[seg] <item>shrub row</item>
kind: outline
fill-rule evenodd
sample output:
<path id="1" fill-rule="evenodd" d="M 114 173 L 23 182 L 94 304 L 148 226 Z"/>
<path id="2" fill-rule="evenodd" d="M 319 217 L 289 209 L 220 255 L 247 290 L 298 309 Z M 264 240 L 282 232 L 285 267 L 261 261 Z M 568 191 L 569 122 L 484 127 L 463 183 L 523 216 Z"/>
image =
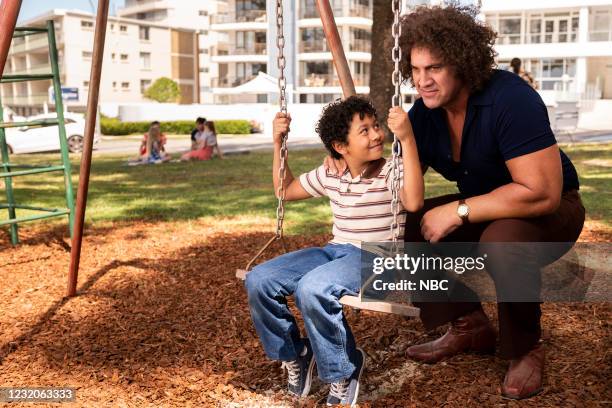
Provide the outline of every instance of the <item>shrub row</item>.
<path id="1" fill-rule="evenodd" d="M 142 134 L 146 133 L 149 128 L 150 122 L 122 122 L 115 118 L 101 118 L 101 130 L 104 135 L 119 135 Z M 214 122 L 217 134 L 249 134 L 251 131 L 251 124 L 246 120 L 215 120 Z M 194 129 L 195 125 L 194 121 L 170 121 L 161 123 L 161 128 L 162 132 L 173 134 L 189 134 Z"/>

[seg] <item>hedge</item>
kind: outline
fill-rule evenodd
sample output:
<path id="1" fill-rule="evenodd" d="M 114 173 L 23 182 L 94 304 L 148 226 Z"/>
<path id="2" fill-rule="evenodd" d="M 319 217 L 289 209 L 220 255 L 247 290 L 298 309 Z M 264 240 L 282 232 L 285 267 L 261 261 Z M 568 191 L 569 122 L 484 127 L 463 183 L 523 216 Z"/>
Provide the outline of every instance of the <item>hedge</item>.
<path id="1" fill-rule="evenodd" d="M 115 118 L 101 118 L 101 130 L 104 135 L 119 135 L 142 134 L 147 133 L 151 122 L 122 122 Z M 251 124 L 246 120 L 214 120 L 216 132 L 219 134 L 251 134 Z M 194 121 L 172 121 L 168 122 L 161 122 L 161 128 L 162 132 L 173 134 L 190 134 L 195 127 Z"/>

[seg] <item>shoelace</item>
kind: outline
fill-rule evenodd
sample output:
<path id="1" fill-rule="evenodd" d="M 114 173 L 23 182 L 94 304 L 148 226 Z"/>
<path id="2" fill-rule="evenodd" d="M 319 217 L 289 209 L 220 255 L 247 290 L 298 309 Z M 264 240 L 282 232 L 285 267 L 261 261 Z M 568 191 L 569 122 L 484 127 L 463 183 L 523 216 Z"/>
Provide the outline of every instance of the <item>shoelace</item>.
<path id="1" fill-rule="evenodd" d="M 289 384 L 296 386 L 298 385 L 300 374 L 300 365 L 298 361 L 296 360 L 297 361 L 282 362 L 282 367 L 287 369 L 288 373 L 288 380 Z"/>
<path id="2" fill-rule="evenodd" d="M 348 392 L 349 381 L 350 380 L 346 379 L 338 382 L 331 383 L 330 394 L 331 395 L 337 398 L 341 401 L 343 401 L 346 399 Z"/>

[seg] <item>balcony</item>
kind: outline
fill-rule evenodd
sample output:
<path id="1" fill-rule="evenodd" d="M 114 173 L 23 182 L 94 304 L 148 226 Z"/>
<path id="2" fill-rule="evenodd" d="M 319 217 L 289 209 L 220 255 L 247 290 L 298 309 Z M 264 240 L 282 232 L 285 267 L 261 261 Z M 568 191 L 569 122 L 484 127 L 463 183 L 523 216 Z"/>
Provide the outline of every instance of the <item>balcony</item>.
<path id="1" fill-rule="evenodd" d="M 19 75 L 44 74 L 51 73 L 51 67 L 49 63 L 33 65 L 28 68 L 24 67 L 21 67 L 10 72 L 11 75 Z"/>
<path id="2" fill-rule="evenodd" d="M 48 101 L 48 93 L 39 93 L 26 96 L 5 96 L 2 101 L 4 105 L 11 106 L 24 106 L 41 105 Z"/>
<path id="3" fill-rule="evenodd" d="M 34 37 L 27 37 L 27 41 L 24 42 L 14 43 L 11 49 L 11 53 L 15 54 L 28 51 L 31 51 L 42 48 L 48 48 L 48 40 L 47 36 L 38 36 Z"/>
<path id="4" fill-rule="evenodd" d="M 332 2 L 331 6 L 335 17 L 360 17 L 370 19 L 372 19 L 372 14 L 373 10 L 371 6 L 369 6 L 358 4 L 353 0 L 337 0 Z M 299 15 L 299 19 L 320 18 L 316 7 L 313 3 L 313 6 L 309 6 L 300 10 Z"/>
<path id="5" fill-rule="evenodd" d="M 267 55 L 267 47 L 265 43 L 256 43 L 248 46 L 243 47 L 233 46 L 230 49 L 230 53 L 236 55 Z"/>
<path id="6" fill-rule="evenodd" d="M 359 39 L 354 39 L 349 42 L 349 51 L 354 52 L 363 52 L 370 53 L 371 51 L 371 40 Z"/>
<path id="7" fill-rule="evenodd" d="M 257 75 L 249 75 L 251 76 L 237 77 L 223 77 L 213 78 L 211 84 L 213 88 L 231 88 L 236 87 L 245 83 L 255 78 Z"/>
<path id="8" fill-rule="evenodd" d="M 336 75 L 332 74 L 307 74 L 300 78 L 300 86 L 307 87 L 340 87 L 340 82 Z M 354 86 L 368 86 L 369 81 L 367 76 L 363 75 L 353 76 Z"/>
<path id="9" fill-rule="evenodd" d="M 228 24 L 235 23 L 258 22 L 267 22 L 266 10 L 249 10 L 247 11 L 236 12 L 220 13 L 216 14 L 212 16 L 212 24 Z"/>
<path id="10" fill-rule="evenodd" d="M 308 41 L 299 43 L 299 52 L 302 53 L 328 52 L 329 51 L 326 40 L 324 39 L 318 41 Z"/>

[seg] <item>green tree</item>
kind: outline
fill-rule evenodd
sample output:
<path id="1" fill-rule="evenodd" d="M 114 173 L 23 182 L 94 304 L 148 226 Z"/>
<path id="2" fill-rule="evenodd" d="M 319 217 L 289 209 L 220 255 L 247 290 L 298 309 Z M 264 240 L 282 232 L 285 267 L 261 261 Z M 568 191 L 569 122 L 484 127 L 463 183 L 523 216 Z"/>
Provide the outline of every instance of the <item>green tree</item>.
<path id="1" fill-rule="evenodd" d="M 180 89 L 177 83 L 171 79 L 166 77 L 161 77 L 156 80 L 152 85 L 145 90 L 144 95 L 146 98 L 154 100 L 158 102 L 177 102 L 181 95 Z"/>

